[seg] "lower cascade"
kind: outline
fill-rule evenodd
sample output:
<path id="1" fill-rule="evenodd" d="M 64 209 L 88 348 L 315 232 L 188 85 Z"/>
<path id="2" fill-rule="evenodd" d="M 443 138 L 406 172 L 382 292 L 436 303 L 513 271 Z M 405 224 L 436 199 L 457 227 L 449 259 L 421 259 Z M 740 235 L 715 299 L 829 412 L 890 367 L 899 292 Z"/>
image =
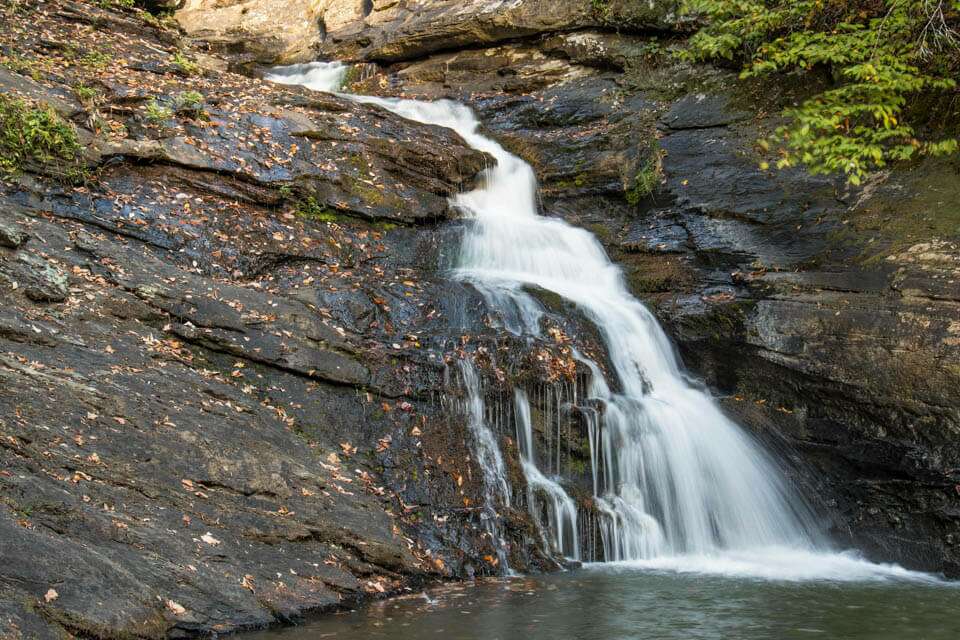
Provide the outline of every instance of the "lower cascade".
<path id="1" fill-rule="evenodd" d="M 498 162 L 483 174 L 480 188 L 454 197 L 451 203 L 473 221 L 463 237 L 459 260 L 451 276 L 475 286 L 509 331 L 521 335 L 539 335 L 543 308 L 527 289 L 547 289 L 573 304 L 599 329 L 613 373 L 609 381 L 597 363 L 578 353 L 578 360 L 591 372 L 585 389 L 572 388 L 562 401 L 580 407 L 588 425 L 593 497 L 604 556 L 585 560 L 628 561 L 656 568 L 729 572 L 772 577 L 855 579 L 877 575 L 910 573 L 896 567 L 869 564 L 850 553 L 832 553 L 804 499 L 791 488 L 766 452 L 722 412 L 708 393 L 687 376 L 668 339 L 652 313 L 629 293 L 619 268 L 610 261 L 597 239 L 589 231 L 538 214 L 537 182 L 532 168 L 493 140 L 478 133 L 479 122 L 467 106 L 444 100 L 431 102 L 352 95 L 353 100 L 378 105 L 410 120 L 453 128 L 471 147 L 491 154 Z M 524 390 L 516 388 L 510 412 L 528 488 L 527 505 L 541 529 L 545 544 L 555 553 L 579 560 L 583 533 L 575 502 L 551 473 L 560 467 L 538 467 L 532 430 L 530 400 Z M 477 459 L 484 471 L 487 502 L 483 516 L 490 537 L 501 546 L 500 561 L 507 570 L 496 509 L 509 507 L 510 492 L 501 455 L 483 401 L 481 382 L 471 362 L 463 362 L 460 372 L 468 393 L 468 413 Z M 275 69 L 266 79 L 336 92 L 348 67 L 338 63 L 313 63 Z"/>

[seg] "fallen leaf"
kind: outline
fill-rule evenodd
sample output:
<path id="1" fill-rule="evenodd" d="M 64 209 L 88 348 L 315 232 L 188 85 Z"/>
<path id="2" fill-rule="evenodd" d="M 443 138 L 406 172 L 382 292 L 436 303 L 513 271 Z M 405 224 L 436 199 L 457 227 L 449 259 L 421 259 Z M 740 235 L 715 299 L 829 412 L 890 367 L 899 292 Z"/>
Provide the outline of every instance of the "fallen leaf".
<path id="1" fill-rule="evenodd" d="M 176 615 L 180 615 L 185 614 L 186 610 L 183 606 L 176 602 L 168 599 L 166 602 L 166 606 L 170 611 Z"/>
<path id="2" fill-rule="evenodd" d="M 214 537 L 208 532 L 201 536 L 201 540 L 207 544 L 212 545 L 216 545 L 220 544 L 220 541 Z"/>

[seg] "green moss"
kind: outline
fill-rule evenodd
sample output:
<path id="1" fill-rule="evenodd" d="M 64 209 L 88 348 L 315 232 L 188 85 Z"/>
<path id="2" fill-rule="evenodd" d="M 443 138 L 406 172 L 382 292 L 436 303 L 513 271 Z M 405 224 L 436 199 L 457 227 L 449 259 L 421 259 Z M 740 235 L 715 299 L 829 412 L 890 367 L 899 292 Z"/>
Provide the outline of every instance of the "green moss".
<path id="1" fill-rule="evenodd" d="M 361 71 L 359 66 L 355 65 L 351 65 L 345 74 L 340 88 L 348 87 L 361 80 Z"/>
<path id="2" fill-rule="evenodd" d="M 30 164 L 41 165 L 71 182 L 81 181 L 87 176 L 86 166 L 82 159 L 82 150 L 75 127 L 62 118 L 48 105 L 34 103 L 7 95 L 0 95 L 0 175 L 8 176 L 17 173 Z"/>
<path id="3" fill-rule="evenodd" d="M 103 70 L 111 63 L 112 59 L 111 55 L 102 51 L 96 50 L 91 50 L 82 55 L 78 60 L 78 64 L 92 70 Z"/>
<path id="4" fill-rule="evenodd" d="M 200 74 L 200 67 L 193 61 L 188 58 L 181 52 L 178 52 L 173 55 L 171 63 L 180 74 L 187 76 L 192 76 Z"/>
<path id="5" fill-rule="evenodd" d="M 23 57 L 15 53 L 13 53 L 8 56 L 0 58 L 0 63 L 9 70 L 29 77 L 38 82 L 42 77 L 44 72 L 48 71 L 45 64 L 39 60 Z"/>
<path id="6" fill-rule="evenodd" d="M 318 203 L 316 199 L 312 196 L 308 196 L 306 199 L 298 202 L 296 208 L 296 212 L 300 217 L 319 222 L 337 222 L 342 220 L 343 216 L 332 210 Z"/>
<path id="7" fill-rule="evenodd" d="M 568 462 L 568 468 L 571 474 L 583 476 L 587 473 L 587 465 L 584 460 L 574 459 L 570 459 Z"/>

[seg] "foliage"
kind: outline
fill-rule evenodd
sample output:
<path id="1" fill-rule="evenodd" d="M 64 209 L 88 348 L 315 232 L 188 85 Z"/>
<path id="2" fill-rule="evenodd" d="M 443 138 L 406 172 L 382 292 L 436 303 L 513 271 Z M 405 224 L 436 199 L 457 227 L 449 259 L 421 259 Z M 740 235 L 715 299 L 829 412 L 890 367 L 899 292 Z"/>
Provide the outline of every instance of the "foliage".
<path id="1" fill-rule="evenodd" d="M 769 142 L 762 141 L 763 148 L 778 147 L 778 168 L 803 163 L 814 173 L 844 172 L 852 184 L 859 184 L 866 174 L 893 162 L 922 156 L 951 154 L 958 150 L 957 139 L 924 133 L 922 117 L 915 117 L 909 107 L 917 97 L 943 95 L 956 89 L 955 73 L 960 66 L 960 38 L 956 29 L 960 21 L 960 0 L 703 0 L 687 0 L 686 11 L 706 17 L 707 25 L 692 37 L 687 55 L 696 59 L 727 59 L 742 64 L 744 78 L 776 72 L 808 72 L 819 68 L 830 72 L 833 81 L 830 87 L 785 112 L 789 123 L 777 129 Z"/>
<path id="2" fill-rule="evenodd" d="M 308 196 L 306 199 L 297 203 L 296 211 L 299 216 L 320 222 L 336 222 L 342 217 L 328 208 L 319 204 L 313 196 Z"/>
<path id="3" fill-rule="evenodd" d="M 42 165 L 55 169 L 61 176 L 71 181 L 79 181 L 87 174 L 81 155 L 82 150 L 75 127 L 60 117 L 50 106 L 30 102 L 10 95 L 0 94 L 0 175 L 8 176 L 17 173 L 30 163 Z"/>
<path id="4" fill-rule="evenodd" d="M 179 93 L 174 99 L 174 111 L 177 113 L 185 113 L 194 117 L 200 117 L 205 115 L 203 108 L 204 97 L 201 93 L 192 90 Z"/>
<path id="5" fill-rule="evenodd" d="M 100 70 L 104 69 L 108 66 L 112 59 L 110 54 L 97 50 L 92 50 L 87 52 L 79 58 L 78 63 L 83 66 L 95 70 Z"/>
<path id="6" fill-rule="evenodd" d="M 82 105 L 89 106 L 94 104 L 99 96 L 99 92 L 95 89 L 81 84 L 74 87 L 74 93 Z"/>
<path id="7" fill-rule="evenodd" d="M 145 109 L 146 109 L 145 115 L 148 122 L 154 124 L 160 124 L 173 116 L 173 112 L 170 108 L 154 99 L 151 99 L 146 105 Z"/>
<path id="8" fill-rule="evenodd" d="M 176 52 L 172 59 L 172 63 L 178 72 L 186 76 L 191 76 L 198 75 L 200 71 L 199 66 L 193 61 L 188 58 L 181 52 Z"/>

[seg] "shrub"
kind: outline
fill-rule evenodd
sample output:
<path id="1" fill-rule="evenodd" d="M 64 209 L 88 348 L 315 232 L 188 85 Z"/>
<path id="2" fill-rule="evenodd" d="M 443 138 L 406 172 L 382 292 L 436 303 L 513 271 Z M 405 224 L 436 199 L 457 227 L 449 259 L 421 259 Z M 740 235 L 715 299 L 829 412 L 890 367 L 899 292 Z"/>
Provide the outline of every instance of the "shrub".
<path id="1" fill-rule="evenodd" d="M 958 139 L 924 132 L 924 115 L 911 113 L 910 102 L 920 96 L 942 96 L 956 89 L 955 73 L 960 66 L 960 37 L 955 29 L 960 21 L 960 0 L 939 2 L 932 0 L 687 0 L 685 11 L 705 17 L 706 25 L 691 38 L 686 55 L 696 59 L 727 59 L 741 64 L 743 78 L 778 72 L 807 72 L 819 68 L 829 72 L 834 81 L 830 87 L 784 113 L 789 123 L 777 129 L 769 141 L 760 142 L 765 149 L 775 146 L 779 155 L 776 165 L 780 168 L 802 163 L 813 173 L 843 172 L 852 184 L 859 184 L 865 175 L 892 162 L 928 155 L 944 155 L 958 151 Z"/>
<path id="2" fill-rule="evenodd" d="M 8 95 L 0 94 L 0 173 L 7 176 L 17 173 L 30 163 L 45 166 L 69 181 L 78 181 L 86 176 L 86 168 L 82 158 L 82 150 L 75 127 L 61 117 L 48 105 L 38 104 Z"/>

